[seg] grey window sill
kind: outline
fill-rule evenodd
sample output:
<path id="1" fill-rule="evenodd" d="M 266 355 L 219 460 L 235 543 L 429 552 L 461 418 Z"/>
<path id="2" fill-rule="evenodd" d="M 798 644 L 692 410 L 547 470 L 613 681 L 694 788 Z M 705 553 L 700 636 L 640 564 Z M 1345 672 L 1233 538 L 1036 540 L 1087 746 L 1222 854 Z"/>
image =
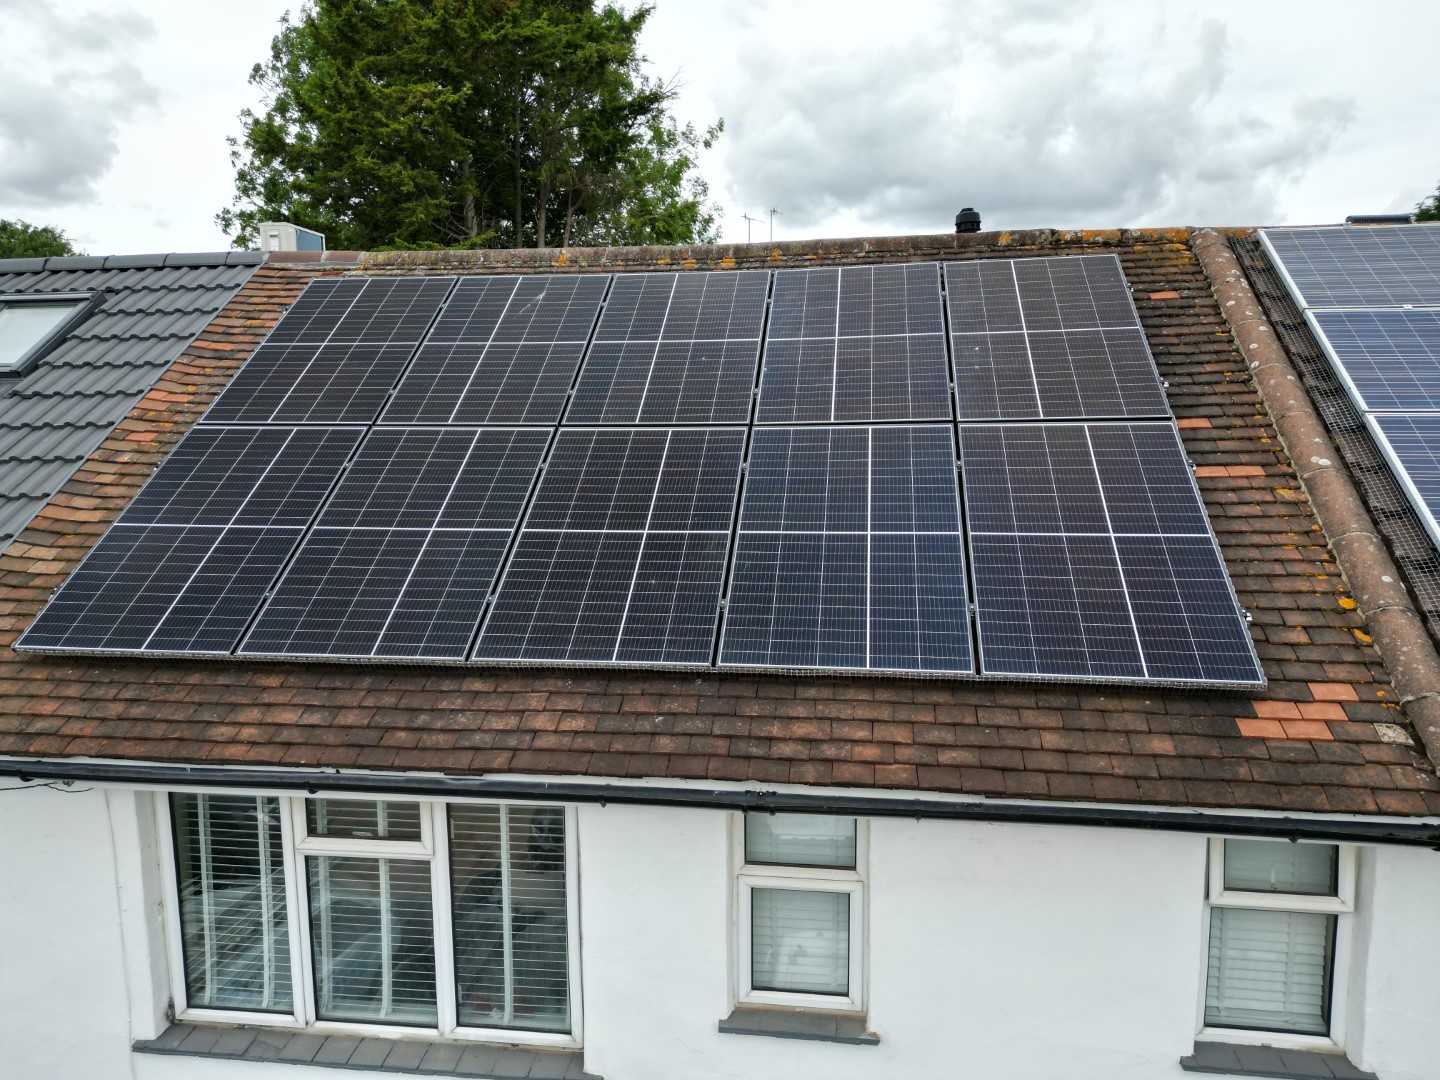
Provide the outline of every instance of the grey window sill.
<path id="1" fill-rule="evenodd" d="M 1191 1056 L 1180 1059 L 1180 1066 L 1187 1071 L 1222 1075 L 1279 1078 L 1283 1080 L 1378 1080 L 1375 1074 L 1360 1070 L 1341 1054 L 1211 1042 L 1197 1042 Z"/>
<path id="2" fill-rule="evenodd" d="M 879 1036 L 867 1030 L 865 1019 L 859 1016 L 848 1016 L 795 1010 L 791 1011 L 737 1007 L 726 1019 L 719 1021 L 718 1029 L 721 1033 L 819 1041 L 859 1045 L 878 1045 Z"/>
<path id="3" fill-rule="evenodd" d="M 494 1080 L 599 1080 L 583 1071 L 582 1054 L 577 1051 L 529 1050 L 475 1043 L 374 1038 L 248 1027 L 175 1023 L 155 1039 L 133 1043 L 135 1052 L 252 1061 L 271 1061 L 342 1069 Z"/>

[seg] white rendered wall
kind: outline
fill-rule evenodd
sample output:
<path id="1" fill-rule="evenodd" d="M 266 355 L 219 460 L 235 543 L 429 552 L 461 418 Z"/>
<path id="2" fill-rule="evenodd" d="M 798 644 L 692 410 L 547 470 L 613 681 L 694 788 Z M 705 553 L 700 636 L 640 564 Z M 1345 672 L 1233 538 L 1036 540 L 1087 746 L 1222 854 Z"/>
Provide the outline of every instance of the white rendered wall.
<path id="1" fill-rule="evenodd" d="M 879 1076 L 974 1075 L 999 1080 L 1183 1080 L 1177 1061 L 1193 1044 L 1202 969 L 1204 839 L 1158 832 L 872 819 L 868 873 L 868 1015 L 882 1043 L 871 1047 L 719 1034 L 715 1026 L 732 1008 L 730 815 L 723 812 L 613 806 L 579 808 L 580 898 L 587 1071 L 613 1080 L 867 1080 Z M 133 1054 L 129 1043 L 159 1032 L 166 998 L 156 848 L 147 795 L 33 791 L 0 794 L 0 1075 L 95 1080 L 320 1080 L 316 1068 Z M 1388 1080 L 1440 1079 L 1440 854 L 1421 849 L 1371 848 L 1363 851 L 1349 1023 L 1351 1058 Z"/>

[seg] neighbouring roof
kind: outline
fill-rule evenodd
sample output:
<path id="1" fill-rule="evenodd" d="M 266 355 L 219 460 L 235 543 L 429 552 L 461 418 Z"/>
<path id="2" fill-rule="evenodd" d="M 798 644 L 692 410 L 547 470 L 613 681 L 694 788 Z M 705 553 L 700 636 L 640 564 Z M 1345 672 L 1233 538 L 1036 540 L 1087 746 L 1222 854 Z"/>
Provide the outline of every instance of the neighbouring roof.
<path id="1" fill-rule="evenodd" d="M 102 304 L 21 379 L 0 379 L 0 546 L 9 541 L 57 491 L 173 362 L 188 342 L 216 316 L 264 258 L 258 251 L 233 253 L 95 257 L 84 256 L 0 260 L 0 294 L 105 293 Z"/>
<path id="2" fill-rule="evenodd" d="M 800 676 L 671 675 L 554 669 L 444 668 L 83 658 L 15 653 L 7 647 L 313 275 L 335 266 L 267 262 L 0 558 L 0 755 L 85 757 L 186 763 L 317 766 L 471 774 L 504 772 L 862 786 L 1015 797 L 1322 812 L 1440 815 L 1440 781 L 1422 750 L 1288 455 L 1186 230 L 1095 233 L 1038 232 L 659 249 L 374 254 L 359 259 L 362 273 L 458 273 L 804 266 L 1110 251 L 1120 256 L 1240 600 L 1253 617 L 1252 632 L 1270 684 L 1259 694 L 1045 684 Z"/>

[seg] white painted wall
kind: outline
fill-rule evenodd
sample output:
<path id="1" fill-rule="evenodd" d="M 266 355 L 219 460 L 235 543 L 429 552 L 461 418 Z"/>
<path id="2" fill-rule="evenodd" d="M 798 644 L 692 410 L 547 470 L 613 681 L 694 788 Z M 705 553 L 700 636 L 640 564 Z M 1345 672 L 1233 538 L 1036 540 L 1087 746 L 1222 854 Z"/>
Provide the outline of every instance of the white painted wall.
<path id="1" fill-rule="evenodd" d="M 610 1080 L 844 1080 L 890 1076 L 978 1075 L 996 1080 L 1182 1080 L 1178 1059 L 1192 1047 L 1202 972 L 1204 839 L 1134 831 L 879 819 L 870 822 L 868 984 L 870 1025 L 883 1039 L 877 1048 L 718 1034 L 732 1003 L 730 818 L 725 812 L 612 806 L 578 810 L 586 1069 Z M 157 860 L 148 796 L 118 791 L 65 794 L 39 789 L 0 796 L 0 1075 L 128 1080 L 309 1080 L 326 1075 L 312 1068 L 132 1054 L 129 1043 L 160 1031 L 167 997 Z M 1378 847 L 1363 852 L 1350 1016 L 1351 1058 L 1388 1080 L 1437 1080 L 1440 1068 L 1440 853 Z"/>

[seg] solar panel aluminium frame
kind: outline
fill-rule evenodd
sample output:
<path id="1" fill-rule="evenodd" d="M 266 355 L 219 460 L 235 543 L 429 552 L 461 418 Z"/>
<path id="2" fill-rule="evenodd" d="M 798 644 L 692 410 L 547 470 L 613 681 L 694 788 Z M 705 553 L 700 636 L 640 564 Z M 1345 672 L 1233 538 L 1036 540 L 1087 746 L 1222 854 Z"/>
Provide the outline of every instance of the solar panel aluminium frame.
<path id="1" fill-rule="evenodd" d="M 1248 691 L 1263 689 L 1268 681 L 1251 639 L 1250 650 L 1260 676 L 1258 681 L 1243 681 L 1141 677 L 1137 678 L 1036 673 L 1023 675 L 989 674 L 984 671 L 984 650 L 983 627 L 972 595 L 972 624 L 975 667 L 981 678 L 998 681 L 1051 684 L 1064 683 L 1171 687 L 1185 689 L 1238 689 Z M 1192 469 L 1187 472 L 1190 487 L 1207 527 L 1205 533 L 1213 550 L 1226 586 L 1226 594 L 1240 624 L 1248 630 L 1250 617 L 1241 604 Z M 1019 426 L 1042 424 L 1069 427 L 1128 427 L 1167 424 L 1183 461 L 1190 461 L 1174 417 L 1167 420 L 1157 418 L 1122 420 L 1111 419 L 1076 421 L 1012 420 L 1010 424 Z M 974 534 L 967 518 L 964 523 L 967 565 L 972 591 L 974 586 Z M 1136 633 L 1137 650 L 1143 665 L 1145 653 L 1132 609 L 1131 621 Z M 993 427 L 992 423 L 969 426 Z M 1112 541 L 1116 534 L 1112 530 L 1108 535 Z M 1127 588 L 1127 607 L 1131 607 Z"/>
<path id="2" fill-rule="evenodd" d="M 1011 677 L 987 677 L 980 669 L 976 638 L 973 563 L 968 541 L 968 528 L 958 462 L 958 427 L 953 419 L 949 421 L 857 422 L 824 425 L 814 424 L 775 425 L 752 429 L 747 439 L 741 489 L 737 499 L 731 533 L 731 551 L 721 599 L 720 622 L 711 670 L 756 673 L 793 674 L 841 674 L 851 677 L 900 677 L 916 679 L 954 678 L 969 681 L 992 680 L 1016 681 Z M 949 429 L 952 460 L 957 466 L 953 473 L 956 504 L 956 519 L 965 560 L 965 577 L 962 584 L 965 601 L 964 619 L 970 663 L 966 670 L 946 669 L 839 668 L 835 667 L 726 663 L 721 659 L 729 626 L 729 612 L 733 579 L 741 532 L 740 526 L 754 431 L 813 430 L 837 429 L 867 431 L 880 428 L 924 428 Z M 872 627 L 871 569 L 873 557 L 871 539 L 876 533 L 870 529 L 871 510 L 868 505 L 873 489 L 867 476 L 867 518 L 865 534 L 867 547 L 866 614 L 867 660 Z M 803 535 L 846 535 L 821 531 Z M 879 535 L 927 535 L 914 533 L 882 533 Z"/>
<path id="3" fill-rule="evenodd" d="M 1378 413 L 1362 410 L 1360 414 L 1365 427 L 1369 433 L 1379 454 L 1391 472 L 1402 493 L 1410 503 L 1418 521 L 1440 553 L 1440 521 L 1429 506 L 1389 438 L 1380 426 L 1380 418 L 1401 419 L 1408 417 L 1431 417 L 1440 418 L 1440 412 L 1394 412 Z"/>
<path id="4" fill-rule="evenodd" d="M 1376 413 L 1395 415 L 1440 413 L 1440 403 L 1431 409 L 1376 408 L 1368 403 L 1362 391 L 1354 381 L 1347 364 L 1340 356 L 1339 351 L 1321 325 L 1320 316 L 1331 314 L 1369 314 L 1419 312 L 1440 312 L 1440 307 L 1419 306 L 1399 307 L 1360 307 L 1349 305 L 1344 307 L 1320 308 L 1302 308 L 1302 315 L 1312 335 L 1320 346 L 1335 375 L 1358 411 L 1365 415 Z M 1440 401 L 1440 380 L 1437 380 L 1436 395 Z M 1436 363 L 1440 368 L 1440 352 L 1436 352 Z"/>
<path id="5" fill-rule="evenodd" d="M 1437 305 L 1415 304 L 1385 304 L 1363 305 L 1352 303 L 1340 304 L 1311 302 L 1291 273 L 1283 257 L 1275 248 L 1270 239 L 1270 232 L 1281 233 L 1328 230 L 1343 234 L 1347 230 L 1377 228 L 1368 226 L 1330 225 L 1289 228 L 1257 229 L 1256 234 L 1262 249 L 1273 270 L 1281 280 L 1289 295 L 1301 311 L 1346 309 L 1377 310 L 1401 310 L 1432 307 Z M 1426 228 L 1435 230 L 1440 234 L 1440 223 L 1417 223 L 1404 226 L 1387 226 L 1391 228 Z"/>
<path id="6" fill-rule="evenodd" d="M 581 424 L 565 426 L 562 421 L 553 428 L 549 445 L 533 480 L 529 497 L 514 530 L 464 658 L 458 661 L 439 661 L 454 666 L 510 668 L 581 668 L 605 670 L 650 670 L 694 672 L 712 672 L 725 669 L 715 663 L 724 614 L 724 599 L 729 586 L 738 521 L 749 457 L 752 427 L 739 424 L 671 425 L 603 425 Z M 560 437 L 565 431 L 586 432 L 611 436 L 628 432 L 656 434 L 661 433 L 726 431 L 743 433 L 742 452 L 732 498 L 731 519 L 726 533 L 726 552 L 716 607 L 715 622 L 709 659 L 704 664 L 660 661 L 626 663 L 615 660 L 556 659 L 550 658 L 476 658 L 496 601 L 508 580 L 534 505 Z M 641 543 L 632 575 L 631 589 L 633 593 L 645 542 L 652 530 L 647 528 L 638 530 L 602 530 L 602 534 L 640 533 Z M 617 652 L 624 633 L 626 619 L 622 617 L 616 637 Z M 378 657 L 376 662 L 415 662 Z M 657 485 L 664 471 L 657 473 Z"/>

